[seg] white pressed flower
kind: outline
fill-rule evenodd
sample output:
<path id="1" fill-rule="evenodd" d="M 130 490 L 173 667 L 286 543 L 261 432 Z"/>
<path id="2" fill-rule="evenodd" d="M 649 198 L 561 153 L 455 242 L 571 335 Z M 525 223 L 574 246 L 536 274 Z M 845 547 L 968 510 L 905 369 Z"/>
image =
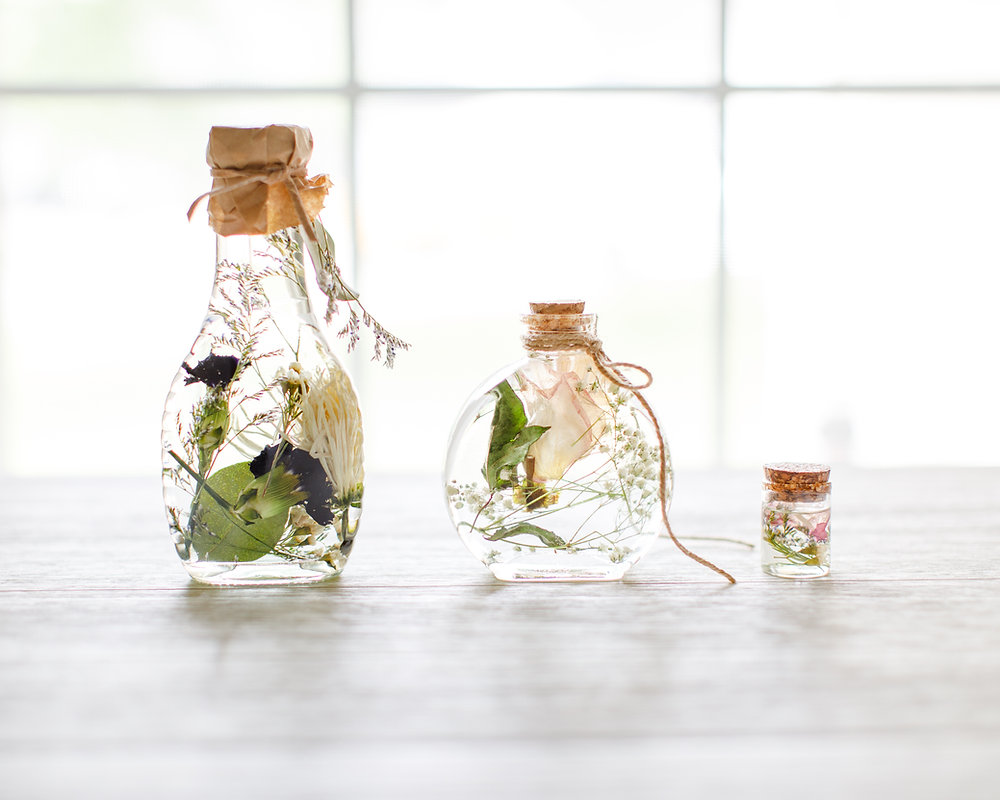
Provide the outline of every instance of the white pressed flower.
<path id="1" fill-rule="evenodd" d="M 286 431 L 290 431 L 299 414 L 301 401 L 308 387 L 308 378 L 299 361 L 293 361 L 285 368 L 278 369 L 276 373 L 276 380 L 280 386 L 285 398 L 285 405 L 282 409 L 282 426 Z"/>
<path id="2" fill-rule="evenodd" d="M 583 383 L 576 373 L 570 370 L 561 371 L 546 369 L 545 374 L 524 376 L 524 397 L 529 426 L 544 426 L 548 428 L 528 449 L 528 456 L 534 458 L 533 480 L 542 482 L 561 478 L 574 463 L 594 448 L 604 431 L 606 410 L 597 404 L 594 397 L 582 387 Z M 587 368 L 587 364 L 575 363 L 575 367 L 582 370 Z"/>
<path id="3" fill-rule="evenodd" d="M 334 498 L 343 502 L 358 498 L 363 487 L 363 437 L 360 411 L 356 396 L 344 372 L 335 368 L 325 378 L 321 377 L 307 381 L 301 409 L 302 448 L 319 461 L 332 485 Z"/>
<path id="4" fill-rule="evenodd" d="M 279 368 L 276 373 L 276 378 L 283 383 L 302 385 L 306 382 L 306 376 L 299 361 L 291 361 L 287 368 Z"/>

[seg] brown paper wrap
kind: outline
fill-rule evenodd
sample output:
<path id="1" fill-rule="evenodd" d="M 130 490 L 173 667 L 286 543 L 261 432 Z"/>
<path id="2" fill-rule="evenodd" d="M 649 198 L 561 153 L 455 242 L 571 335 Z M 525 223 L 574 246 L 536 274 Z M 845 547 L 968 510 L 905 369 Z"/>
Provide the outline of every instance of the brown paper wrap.
<path id="1" fill-rule="evenodd" d="M 210 132 L 207 160 L 212 169 L 213 187 L 209 195 L 208 211 L 211 227 L 222 236 L 269 234 L 291 226 L 306 225 L 307 233 L 312 234 L 310 222 L 320 213 L 331 183 L 326 174 L 310 178 L 305 174 L 312 151 L 312 134 L 307 128 L 287 125 L 271 125 L 260 128 L 213 127 Z"/>

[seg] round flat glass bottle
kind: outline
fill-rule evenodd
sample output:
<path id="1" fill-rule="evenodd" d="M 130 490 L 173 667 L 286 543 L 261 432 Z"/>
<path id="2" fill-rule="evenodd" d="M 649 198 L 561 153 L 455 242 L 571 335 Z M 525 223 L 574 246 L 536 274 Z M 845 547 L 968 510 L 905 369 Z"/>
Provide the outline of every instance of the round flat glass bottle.
<path id="1" fill-rule="evenodd" d="M 603 377 L 585 343 L 594 339 L 595 316 L 583 314 L 583 303 L 533 303 L 523 320 L 528 326 L 525 357 L 488 378 L 472 395 L 460 413 L 450 439 L 445 466 L 445 492 L 448 509 L 459 536 L 472 554 L 502 580 L 612 580 L 621 578 L 657 542 L 659 515 L 659 446 L 649 420 L 630 392 Z M 671 485 L 667 456 L 667 502 Z"/>

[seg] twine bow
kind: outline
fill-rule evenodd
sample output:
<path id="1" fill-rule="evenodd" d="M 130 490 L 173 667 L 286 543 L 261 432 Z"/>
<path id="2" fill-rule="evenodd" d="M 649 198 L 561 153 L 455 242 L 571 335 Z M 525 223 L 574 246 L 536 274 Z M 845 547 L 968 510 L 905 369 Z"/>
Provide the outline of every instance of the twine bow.
<path id="1" fill-rule="evenodd" d="M 630 362 L 613 362 L 604 350 L 600 339 L 586 332 L 530 331 L 521 337 L 526 349 L 545 351 L 568 349 L 580 349 L 586 351 L 592 358 L 599 373 L 613 384 L 631 392 L 643 408 L 653 425 L 659 447 L 659 503 L 662 520 L 671 539 L 677 548 L 688 557 L 722 575 L 731 583 L 736 584 L 735 580 L 729 573 L 691 551 L 682 544 L 672 530 L 668 517 L 666 505 L 666 447 L 660 426 L 651 406 L 641 392 L 652 384 L 653 379 L 650 371 L 644 367 Z M 644 381 L 632 382 L 622 373 L 622 369 L 636 370 L 644 376 Z"/>
<path id="2" fill-rule="evenodd" d="M 231 168 L 213 168 L 209 171 L 214 179 L 236 180 L 236 182 L 218 186 L 196 198 L 189 208 L 187 216 L 190 221 L 198 205 L 205 199 L 220 194 L 234 191 L 257 182 L 266 185 L 283 184 L 287 190 L 297 215 L 310 241 L 318 242 L 317 236 L 301 199 L 300 187 L 307 174 L 305 166 L 293 167 L 286 164 L 272 167 L 235 169 Z"/>

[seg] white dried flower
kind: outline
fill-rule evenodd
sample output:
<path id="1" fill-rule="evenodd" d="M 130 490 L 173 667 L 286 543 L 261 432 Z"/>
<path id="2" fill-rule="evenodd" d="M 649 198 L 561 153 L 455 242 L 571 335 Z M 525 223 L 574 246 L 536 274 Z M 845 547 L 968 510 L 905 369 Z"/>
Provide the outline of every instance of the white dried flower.
<path id="1" fill-rule="evenodd" d="M 333 498 L 342 502 L 359 498 L 363 488 L 364 475 L 362 446 L 363 438 L 360 410 L 356 396 L 346 375 L 341 369 L 333 368 L 325 379 L 321 377 L 308 380 L 301 406 L 302 447 L 320 462 L 333 488 Z"/>
<path id="2" fill-rule="evenodd" d="M 545 426 L 549 429 L 528 449 L 528 456 L 534 458 L 534 480 L 541 482 L 560 479 L 574 463 L 593 449 L 605 430 L 606 409 L 597 403 L 593 395 L 583 388 L 584 384 L 576 372 L 571 369 L 559 371 L 547 368 L 543 373 L 524 378 L 524 390 L 525 408 L 530 426 Z M 574 367 L 582 372 L 588 368 L 588 363 L 573 363 Z"/>

